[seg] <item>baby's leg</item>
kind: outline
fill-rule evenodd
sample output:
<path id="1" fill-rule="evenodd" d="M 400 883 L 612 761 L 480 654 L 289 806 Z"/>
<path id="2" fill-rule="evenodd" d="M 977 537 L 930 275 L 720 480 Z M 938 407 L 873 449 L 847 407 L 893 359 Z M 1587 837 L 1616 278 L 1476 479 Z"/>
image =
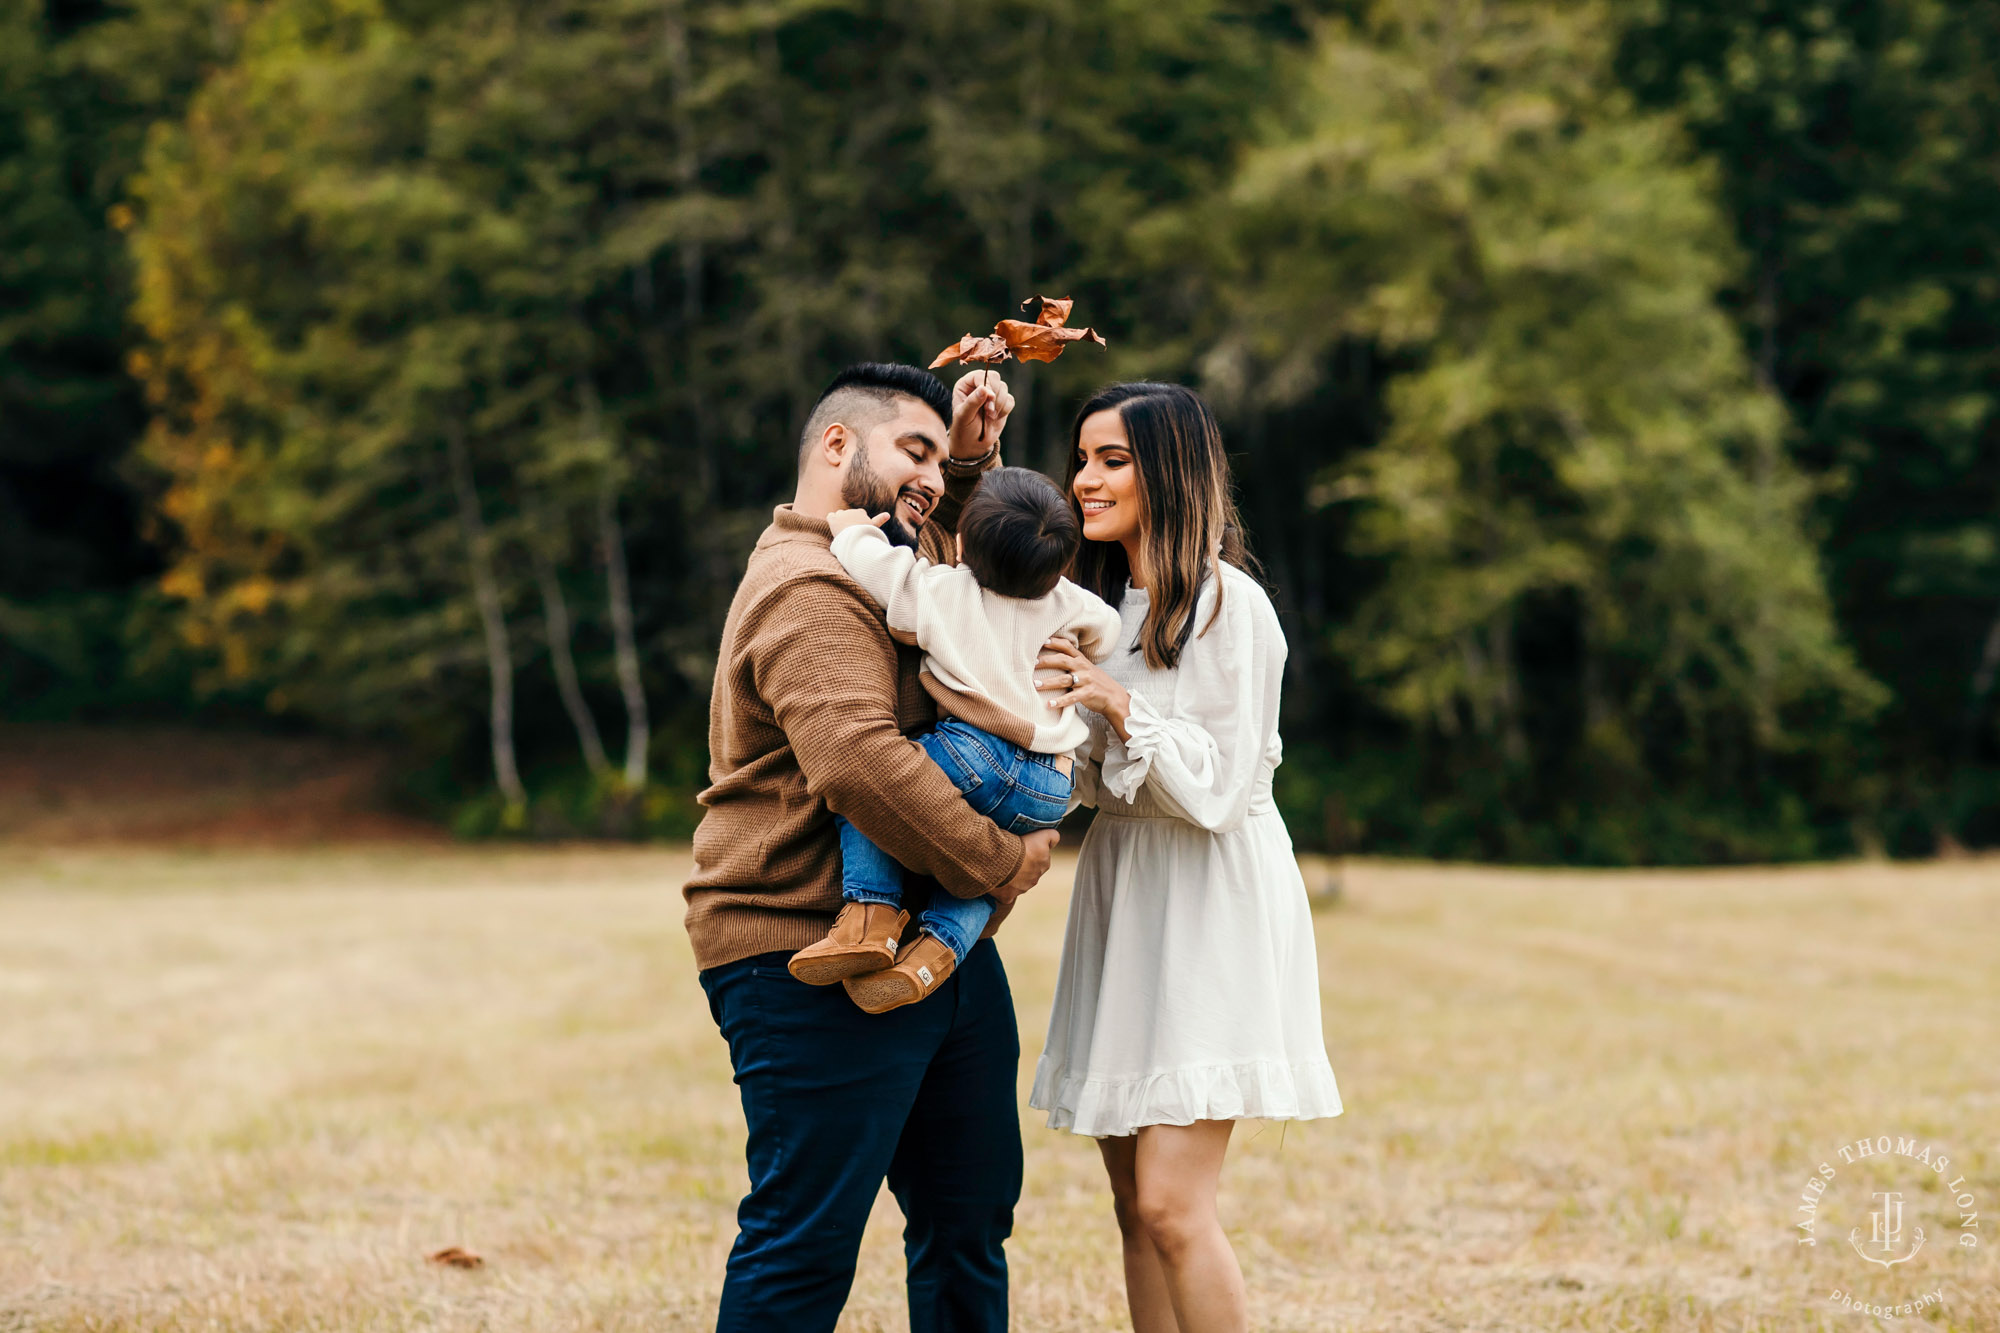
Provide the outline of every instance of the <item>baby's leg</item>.
<path id="1" fill-rule="evenodd" d="M 1015 834 L 1056 826 L 1063 818 L 1073 782 L 1069 756 L 1042 756 L 957 719 L 945 718 L 934 731 L 918 740 L 954 781 L 973 808 Z M 998 907 L 993 897 L 959 899 L 938 891 L 920 918 L 921 927 L 950 948 L 961 965 Z"/>
<path id="2" fill-rule="evenodd" d="M 988 768 L 981 781 L 982 798 L 975 806 L 1003 828 L 1017 834 L 1056 827 L 1063 819 L 1073 783 L 1069 756 L 1038 755 L 982 731 L 979 748 Z M 935 896 L 920 920 L 923 928 L 951 947 L 960 965 L 980 936 L 998 905 L 991 896 L 968 900 Z"/>
<path id="3" fill-rule="evenodd" d="M 968 899 L 957 898 L 940 888 L 932 894 L 930 905 L 919 917 L 920 926 L 950 948 L 958 965 L 962 965 L 971 948 L 980 937 L 997 906 L 996 901 L 990 896 Z"/>
<path id="4" fill-rule="evenodd" d="M 796 979 L 814 985 L 826 985 L 887 967 L 894 962 L 910 920 L 901 907 L 903 868 L 843 817 L 835 817 L 842 851 L 842 890 L 845 901 L 826 938 L 794 954 L 787 967 Z"/>
<path id="5" fill-rule="evenodd" d="M 903 895 L 903 867 L 864 835 L 845 816 L 835 816 L 842 857 L 842 896 L 847 902 L 878 903 L 901 907 Z"/>
<path id="6" fill-rule="evenodd" d="M 956 785 L 974 810 L 1015 834 L 1056 826 L 1064 815 L 1072 778 L 1067 761 L 1035 754 L 958 719 L 947 718 L 917 741 Z M 884 970 L 847 980 L 848 993 L 865 1010 L 874 1014 L 922 1001 L 955 972 L 984 931 L 998 904 L 989 896 L 962 900 L 939 890 L 920 919 L 923 930 Z"/>

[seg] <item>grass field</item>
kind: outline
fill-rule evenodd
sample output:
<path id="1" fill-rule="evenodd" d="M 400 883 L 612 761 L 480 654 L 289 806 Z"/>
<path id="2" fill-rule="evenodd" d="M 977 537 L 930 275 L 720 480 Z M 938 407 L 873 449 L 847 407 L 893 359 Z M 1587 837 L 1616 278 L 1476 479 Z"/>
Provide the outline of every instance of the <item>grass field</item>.
<path id="1" fill-rule="evenodd" d="M 742 1184 L 739 1110 L 680 927 L 683 855 L 632 851 L 469 851 L 431 847 L 295 852 L 40 851 L 0 845 L 0 1330 L 645 1330 L 706 1328 Z M 2000 864 L 1964 862 L 1755 872 L 1595 874 L 1351 865 L 1343 901 L 1316 916 L 1328 1046 L 1350 1110 L 1335 1122 L 1240 1127 L 1223 1205 L 1263 1329 L 1839 1329 L 1890 1326 L 2000 1331 L 2000 998 Z M 1090 1143 L 1047 1131 L 1022 1103 L 1029 1169 L 1012 1252 L 1015 1327 L 1033 1332 L 1124 1326 L 1109 1203 Z M 1866 1162 L 1844 1167 L 1837 1147 L 1876 1134 L 1910 1135 L 1947 1153 L 1985 1208 L 1979 1248 L 1958 1245 L 1960 1215 L 1929 1175 L 1908 1206 L 1932 1243 L 1894 1269 L 1863 1264 L 1844 1240 L 1866 1217 Z M 1068 889 L 1064 862 L 1000 937 L 1022 1011 L 1024 1089 L 1048 1010 Z M 885 1196 L 866 1242 L 844 1330 L 901 1329 L 899 1218 Z M 1794 1204 L 1822 1160 L 1858 1202 L 1822 1222 L 1818 1247 L 1796 1245 Z M 1928 1315 L 1882 1321 L 1829 1306 L 1836 1288 L 1884 1303 L 1942 1291 Z M 478 1272 L 429 1266 L 423 1254 L 452 1244 L 485 1256 Z"/>

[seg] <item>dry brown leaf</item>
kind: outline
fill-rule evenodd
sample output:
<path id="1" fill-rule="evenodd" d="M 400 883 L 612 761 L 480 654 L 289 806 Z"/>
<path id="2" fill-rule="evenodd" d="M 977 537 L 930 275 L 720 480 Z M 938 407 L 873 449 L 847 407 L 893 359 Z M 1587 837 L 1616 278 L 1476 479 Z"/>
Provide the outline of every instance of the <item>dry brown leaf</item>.
<path id="1" fill-rule="evenodd" d="M 1003 320 L 996 327 L 996 332 L 1016 357 L 1028 361 L 1054 361 L 1068 343 L 1087 339 L 1104 346 L 1104 339 L 1089 328 L 1075 329 L 1045 324 L 1031 324 L 1016 320 Z"/>
<path id="2" fill-rule="evenodd" d="M 475 1269 L 483 1267 L 485 1261 L 479 1256 L 456 1246 L 442 1249 L 427 1256 L 429 1262 L 444 1266 L 462 1269 Z"/>
<path id="3" fill-rule="evenodd" d="M 1033 302 L 1041 302 L 1036 323 L 1006 318 L 998 322 L 992 335 L 965 334 L 958 342 L 944 349 L 930 365 L 934 369 L 955 362 L 986 364 L 1001 362 L 1013 357 L 1028 361 L 1054 361 L 1069 343 L 1086 339 L 1103 347 L 1106 341 L 1091 328 L 1071 329 L 1065 326 L 1074 303 L 1072 298 L 1035 297 L 1023 302 L 1023 310 Z"/>
<path id="4" fill-rule="evenodd" d="M 999 362 L 1008 359 L 1010 354 L 1006 343 L 996 335 L 981 336 L 967 333 L 956 343 L 944 349 L 929 366 L 934 369 L 957 361 L 969 364 Z"/>

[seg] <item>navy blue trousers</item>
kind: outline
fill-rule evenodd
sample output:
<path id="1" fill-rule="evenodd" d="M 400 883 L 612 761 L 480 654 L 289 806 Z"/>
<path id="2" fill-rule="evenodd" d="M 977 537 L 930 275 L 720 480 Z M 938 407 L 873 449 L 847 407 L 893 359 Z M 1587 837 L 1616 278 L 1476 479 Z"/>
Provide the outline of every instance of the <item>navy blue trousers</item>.
<path id="1" fill-rule="evenodd" d="M 738 1209 L 739 1235 L 728 1258 L 717 1333 L 832 1333 L 848 1295 L 864 1227 L 884 1177 L 903 1211 L 911 1333 L 1002 1333 L 1009 1322 L 1005 1252 L 1022 1181 L 1022 1153 L 1016 1099 L 1019 1040 L 1008 982 L 993 941 L 983 940 L 937 992 L 919 1003 L 874 1016 L 861 1012 L 839 986 L 809 987 L 789 975 L 786 952 L 765 954 L 704 971 L 699 976 L 730 1054 L 745 1113 L 750 1190 Z"/>

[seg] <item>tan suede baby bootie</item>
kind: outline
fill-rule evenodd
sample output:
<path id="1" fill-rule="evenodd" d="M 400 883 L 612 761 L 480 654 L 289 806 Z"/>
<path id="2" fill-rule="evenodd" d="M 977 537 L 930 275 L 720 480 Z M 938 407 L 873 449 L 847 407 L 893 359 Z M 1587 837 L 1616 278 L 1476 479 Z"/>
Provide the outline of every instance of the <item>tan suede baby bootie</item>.
<path id="1" fill-rule="evenodd" d="M 787 966 L 793 977 L 809 985 L 829 985 L 850 977 L 882 969 L 895 961 L 900 939 L 910 920 L 908 914 L 893 905 L 861 902 L 845 902 L 826 938 L 794 954 Z"/>
<path id="2" fill-rule="evenodd" d="M 848 994 L 866 1013 L 877 1014 L 920 1001 L 934 992 L 955 970 L 957 958 L 950 947 L 928 933 L 922 933 L 898 954 L 892 966 L 882 970 L 848 978 L 842 983 Z"/>

